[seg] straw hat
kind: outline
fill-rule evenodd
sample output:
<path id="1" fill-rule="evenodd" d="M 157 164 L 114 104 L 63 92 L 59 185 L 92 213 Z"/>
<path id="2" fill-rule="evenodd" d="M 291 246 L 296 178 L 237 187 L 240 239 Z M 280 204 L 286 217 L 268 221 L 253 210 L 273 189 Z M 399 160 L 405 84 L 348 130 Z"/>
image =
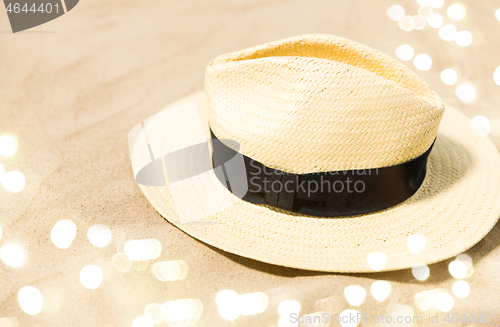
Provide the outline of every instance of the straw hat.
<path id="1" fill-rule="evenodd" d="M 205 91 L 190 95 L 137 125 L 130 131 L 129 140 L 133 171 L 142 191 L 157 211 L 166 219 L 193 237 L 223 250 L 272 264 L 311 270 L 345 272 L 365 272 L 401 269 L 443 260 L 465 251 L 484 237 L 495 224 L 500 214 L 499 177 L 500 162 L 498 152 L 490 140 L 474 133 L 469 118 L 444 103 L 425 82 L 399 62 L 376 50 L 343 38 L 327 35 L 307 35 L 289 38 L 218 57 L 207 66 Z"/>

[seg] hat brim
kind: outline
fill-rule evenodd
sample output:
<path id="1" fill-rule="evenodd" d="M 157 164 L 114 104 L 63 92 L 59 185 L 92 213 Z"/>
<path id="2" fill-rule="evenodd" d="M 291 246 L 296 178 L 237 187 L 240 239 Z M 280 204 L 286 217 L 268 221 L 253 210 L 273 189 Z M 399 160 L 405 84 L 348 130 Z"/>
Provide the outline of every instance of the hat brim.
<path id="1" fill-rule="evenodd" d="M 478 242 L 492 229 L 500 216 L 500 198 L 498 181 L 500 176 L 500 155 L 490 140 L 475 133 L 468 118 L 453 107 L 446 105 L 445 113 L 440 126 L 437 139 L 428 161 L 425 181 L 415 195 L 399 205 L 379 212 L 357 216 L 325 218 L 302 215 L 244 201 L 236 197 L 225 188 L 211 171 L 190 186 L 190 195 L 184 206 L 199 205 L 199 199 L 209 199 L 203 202 L 217 208 L 217 202 L 232 203 L 221 211 L 204 218 L 205 223 L 179 223 L 176 206 L 180 204 L 174 200 L 169 186 L 139 186 L 154 208 L 166 219 L 188 234 L 208 244 L 234 254 L 277 265 L 310 270 L 336 272 L 369 272 L 401 269 L 441 261 L 463 252 Z M 168 107 L 195 101 L 204 125 L 203 129 L 208 140 L 207 102 L 204 92 L 198 92 L 176 102 Z M 425 243 L 414 245 L 409 237 L 416 234 L 424 235 L 413 239 Z M 155 140 L 161 142 L 175 142 L 175 140 Z M 426 245 L 422 252 L 415 250 Z"/>

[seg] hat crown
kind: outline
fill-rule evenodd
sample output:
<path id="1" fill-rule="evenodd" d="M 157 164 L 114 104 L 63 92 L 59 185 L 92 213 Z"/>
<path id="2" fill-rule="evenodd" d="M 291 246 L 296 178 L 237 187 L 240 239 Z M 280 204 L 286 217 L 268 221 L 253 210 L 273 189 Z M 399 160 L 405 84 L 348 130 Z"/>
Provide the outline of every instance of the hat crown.
<path id="1" fill-rule="evenodd" d="M 399 62 L 380 52 L 364 45 L 339 37 L 327 35 L 305 35 L 282 40 L 217 57 L 208 66 L 206 72 L 206 91 L 209 108 L 209 124 L 215 135 L 220 139 L 230 139 L 239 142 L 241 153 L 271 168 L 298 174 L 317 172 L 385 167 L 405 162 L 422 155 L 431 145 L 436 137 L 444 106 L 437 94 L 418 76 Z"/>

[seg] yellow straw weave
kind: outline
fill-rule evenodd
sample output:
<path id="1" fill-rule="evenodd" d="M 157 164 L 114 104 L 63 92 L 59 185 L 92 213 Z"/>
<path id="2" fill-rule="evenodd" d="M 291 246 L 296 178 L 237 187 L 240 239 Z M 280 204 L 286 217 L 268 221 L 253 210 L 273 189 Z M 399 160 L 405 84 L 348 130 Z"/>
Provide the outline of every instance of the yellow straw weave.
<path id="1" fill-rule="evenodd" d="M 206 90 L 209 107 L 209 120 L 212 130 L 220 139 L 233 139 L 240 143 L 242 153 L 270 167 L 293 173 L 304 173 L 391 166 L 417 157 L 426 151 L 435 139 L 444 108 L 442 101 L 428 85 L 414 73 L 395 60 L 371 48 L 343 38 L 326 35 L 307 35 L 290 38 L 218 57 L 209 64 L 206 71 Z"/>

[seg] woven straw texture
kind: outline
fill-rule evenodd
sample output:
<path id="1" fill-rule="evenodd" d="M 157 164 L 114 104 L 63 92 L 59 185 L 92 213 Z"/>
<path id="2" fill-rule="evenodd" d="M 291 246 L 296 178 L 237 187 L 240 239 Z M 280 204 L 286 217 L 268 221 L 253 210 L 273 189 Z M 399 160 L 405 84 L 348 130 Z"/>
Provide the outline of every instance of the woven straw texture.
<path id="1" fill-rule="evenodd" d="M 419 156 L 427 150 L 435 138 L 444 109 L 443 103 L 430 87 L 414 73 L 395 60 L 371 48 L 349 40 L 333 36 L 320 34 L 294 37 L 218 57 L 209 64 L 206 71 L 206 91 L 210 110 L 209 117 L 210 126 L 218 138 L 235 140 L 240 143 L 242 153 L 270 167 L 293 173 L 303 173 L 383 167 L 405 162 Z"/>

